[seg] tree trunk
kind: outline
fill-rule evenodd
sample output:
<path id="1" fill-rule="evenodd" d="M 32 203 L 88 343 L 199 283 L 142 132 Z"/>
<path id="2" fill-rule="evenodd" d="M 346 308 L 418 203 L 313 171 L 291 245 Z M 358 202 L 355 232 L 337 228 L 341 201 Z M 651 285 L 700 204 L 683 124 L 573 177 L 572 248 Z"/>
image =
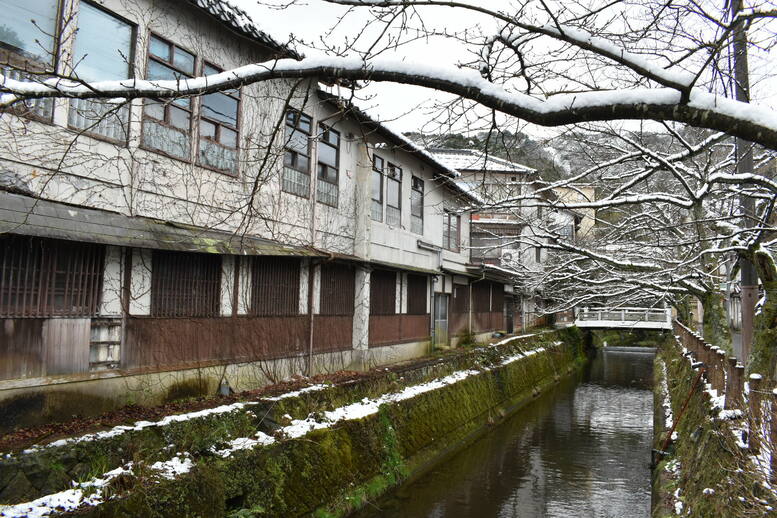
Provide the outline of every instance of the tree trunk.
<path id="1" fill-rule="evenodd" d="M 765 297 L 762 304 L 755 317 L 755 326 L 753 344 L 750 362 L 748 364 L 748 372 L 762 374 L 768 376 L 773 380 L 777 379 L 775 368 L 777 361 L 777 267 L 771 255 L 766 250 L 757 250 L 753 257 L 757 272 L 765 292 Z"/>
<path id="2" fill-rule="evenodd" d="M 725 295 L 718 291 L 712 291 L 701 297 L 701 301 L 704 313 L 703 318 L 703 334 L 705 341 L 713 345 L 723 348 L 730 357 L 733 353 L 732 342 L 728 319 L 725 307 Z"/>

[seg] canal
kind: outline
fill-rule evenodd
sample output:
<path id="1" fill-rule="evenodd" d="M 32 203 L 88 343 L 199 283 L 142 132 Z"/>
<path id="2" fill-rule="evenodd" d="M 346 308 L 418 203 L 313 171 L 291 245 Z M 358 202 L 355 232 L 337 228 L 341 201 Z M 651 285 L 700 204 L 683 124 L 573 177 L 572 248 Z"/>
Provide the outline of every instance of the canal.
<path id="1" fill-rule="evenodd" d="M 650 464 L 652 439 L 652 368 L 653 354 L 648 353 L 603 351 L 574 379 L 567 379 L 466 448 L 421 477 L 405 485 L 386 498 L 370 503 L 355 516 L 359 518 L 455 518 L 616 517 L 645 518 L 650 516 Z"/>

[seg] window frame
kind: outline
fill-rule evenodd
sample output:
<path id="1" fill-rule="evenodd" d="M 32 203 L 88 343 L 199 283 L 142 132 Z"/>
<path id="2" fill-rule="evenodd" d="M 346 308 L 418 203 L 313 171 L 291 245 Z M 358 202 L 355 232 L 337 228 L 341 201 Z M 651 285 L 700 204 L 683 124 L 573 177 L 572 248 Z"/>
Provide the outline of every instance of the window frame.
<path id="1" fill-rule="evenodd" d="M 461 216 L 445 209 L 443 219 L 443 248 L 451 252 L 459 253 L 461 250 Z M 451 242 L 452 240 L 451 231 L 452 227 L 451 222 L 455 217 L 456 225 L 455 247 Z M 447 233 L 447 241 L 445 237 Z"/>
<path id="2" fill-rule="evenodd" d="M 242 88 L 238 87 L 229 91 L 225 91 L 217 92 L 227 96 L 237 101 L 236 120 L 235 126 L 231 127 L 226 123 L 210 118 L 204 114 L 203 108 L 205 100 L 205 95 L 198 96 L 196 123 L 196 132 L 195 161 L 196 165 L 217 172 L 236 177 L 240 174 L 240 162 L 239 158 L 241 149 L 240 143 L 242 120 Z M 202 162 L 200 158 L 200 149 L 202 138 L 227 149 L 234 149 L 236 156 L 236 169 L 232 171 L 227 170 L 208 165 Z M 220 138 L 222 127 L 224 127 L 235 132 L 235 147 L 233 148 L 223 144 L 217 139 L 202 136 L 201 125 L 203 120 L 208 123 L 216 126 L 215 133 Z M 205 75 L 205 68 L 210 67 L 218 71 L 219 74 L 225 70 L 209 61 L 201 60 L 200 71 L 203 76 Z"/>
<path id="3" fill-rule="evenodd" d="M 284 121 L 283 160 L 282 167 L 284 170 L 283 175 L 285 175 L 285 169 L 288 168 L 305 175 L 308 176 L 308 183 L 311 179 L 311 139 L 313 128 L 313 118 L 300 110 L 287 106 L 283 113 Z M 286 153 L 292 153 L 294 157 L 301 155 L 297 150 L 290 148 L 288 144 L 291 140 L 291 133 L 287 136 L 285 132 L 289 127 L 294 131 L 298 131 L 306 135 L 307 151 L 307 166 L 306 170 L 301 169 L 298 165 L 286 165 Z M 303 195 L 299 193 L 285 189 L 283 178 L 281 178 L 281 191 L 296 196 L 306 199 L 310 197 L 310 182 L 308 185 L 308 192 Z M 308 118 L 309 130 L 305 131 L 299 125 L 302 116 Z M 288 123 L 290 113 L 295 113 L 293 126 Z"/>
<path id="4" fill-rule="evenodd" d="M 340 132 L 332 127 L 323 123 L 318 123 L 318 137 L 316 141 L 318 146 L 324 145 L 334 148 L 335 152 L 335 165 L 333 166 L 320 160 L 320 148 L 317 153 L 316 172 L 316 176 L 317 182 L 321 181 L 335 186 L 337 198 L 334 205 L 322 200 L 319 196 L 315 197 L 317 201 L 325 205 L 336 208 L 339 204 L 339 180 L 340 158 L 341 142 L 342 136 Z M 322 177 L 321 170 L 322 166 L 327 168 L 334 167 L 335 173 L 335 177 L 334 181 Z M 337 135 L 337 147 L 330 144 L 326 138 L 331 132 Z"/>
<path id="5" fill-rule="evenodd" d="M 419 235 L 424 235 L 424 194 L 425 184 L 423 179 L 417 176 L 413 175 L 411 177 L 411 198 L 410 203 L 411 225 L 411 231 Z M 420 194 L 420 216 L 413 213 L 414 209 L 413 202 L 413 193 L 416 193 Z M 416 218 L 420 219 L 420 232 L 413 231 L 413 218 Z M 420 185 L 420 189 L 416 188 L 418 183 Z"/>
<path id="6" fill-rule="evenodd" d="M 401 167 L 391 162 L 386 162 L 385 172 L 383 175 L 385 178 L 385 206 L 384 221 L 388 225 L 401 227 L 402 207 L 402 187 L 403 171 Z M 397 205 L 392 205 L 389 198 L 389 182 L 395 182 L 397 185 Z M 398 213 L 398 221 L 390 223 L 388 221 L 388 208 L 395 209 Z"/>
<path id="7" fill-rule="evenodd" d="M 129 26 L 131 30 L 131 43 L 128 55 L 128 59 L 127 68 L 128 68 L 127 79 L 134 79 L 136 75 L 135 72 L 138 47 L 138 43 L 139 25 L 136 23 L 122 16 L 91 0 L 80 0 L 78 25 L 80 28 L 80 5 L 87 4 L 91 7 L 101 11 L 110 16 L 119 20 Z M 115 139 L 87 129 L 82 129 L 72 125 L 69 120 L 66 127 L 69 129 L 98 140 L 109 142 L 124 147 L 128 146 L 130 135 L 130 128 L 132 103 L 128 102 L 126 105 L 128 112 L 128 119 L 126 122 L 126 138 L 122 140 L 120 139 Z M 73 107 L 73 99 L 68 103 L 68 120 Z M 73 44 L 73 51 L 75 54 L 75 43 L 79 34 L 77 32 Z"/>
<path id="8" fill-rule="evenodd" d="M 0 68 L 4 68 L 6 64 L 10 70 L 16 70 L 20 73 L 37 73 L 55 75 L 61 63 L 62 37 L 62 24 L 65 2 L 64 0 L 56 0 L 54 19 L 53 47 L 51 51 L 51 61 L 47 63 L 31 59 L 0 44 Z M 20 117 L 52 125 L 54 124 L 54 108 L 53 99 L 43 99 L 39 101 L 52 103 L 51 114 L 47 117 L 36 112 L 34 108 L 26 109 L 20 109 L 16 106 L 0 109 L 0 113 L 11 113 Z"/>
<path id="9" fill-rule="evenodd" d="M 379 219 L 374 218 L 371 210 L 371 217 L 372 221 L 381 222 L 385 221 L 384 206 L 384 172 L 386 165 L 386 160 L 376 154 L 373 154 L 370 186 L 371 200 L 371 209 L 377 203 L 381 205 L 381 213 Z M 373 185 L 373 179 L 376 172 L 380 181 L 379 188 L 379 198 L 374 198 Z M 377 161 L 381 161 L 381 167 L 377 168 Z"/>
<path id="10" fill-rule="evenodd" d="M 182 161 L 186 163 L 193 163 L 192 154 L 195 148 L 194 138 L 195 106 L 195 99 L 188 97 L 189 103 L 189 109 L 184 107 L 172 100 L 162 103 L 164 111 L 164 121 L 147 115 L 146 108 L 148 102 L 160 102 L 153 99 L 144 100 L 141 118 L 141 138 L 138 146 L 144 150 L 162 155 L 172 159 Z M 145 71 L 146 78 L 148 78 L 150 68 L 149 65 L 153 60 L 188 78 L 195 77 L 198 69 L 199 58 L 196 54 L 149 29 L 147 33 Z M 147 146 L 144 141 L 146 118 L 168 128 L 181 133 L 187 135 L 190 141 L 188 157 L 175 156 L 165 151 Z M 175 49 L 177 48 L 194 57 L 193 72 L 190 74 L 177 67 L 174 63 Z M 169 122 L 171 118 L 170 113 L 173 106 L 188 112 L 189 116 L 189 126 L 187 132 Z M 167 44 L 170 50 L 169 61 L 163 61 L 161 57 L 151 53 L 151 45 L 153 37 Z"/>

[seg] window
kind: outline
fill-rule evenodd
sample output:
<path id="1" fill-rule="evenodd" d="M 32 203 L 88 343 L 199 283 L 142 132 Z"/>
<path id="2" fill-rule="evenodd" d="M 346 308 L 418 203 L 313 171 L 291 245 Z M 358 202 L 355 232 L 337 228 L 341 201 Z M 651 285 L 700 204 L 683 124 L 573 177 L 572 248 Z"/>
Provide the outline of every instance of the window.
<path id="1" fill-rule="evenodd" d="M 190 139 L 191 131 L 192 98 L 183 98 L 167 102 L 147 100 L 144 107 L 144 114 L 142 144 L 145 148 L 161 152 L 172 157 L 189 160 L 191 147 Z M 195 69 L 195 56 L 187 51 L 152 34 L 149 40 L 147 74 L 148 80 L 166 80 L 192 77 Z"/>
<path id="2" fill-rule="evenodd" d="M 295 110 L 287 110 L 285 124 L 285 138 L 284 165 L 282 181 L 282 191 L 308 198 L 310 190 L 310 180 L 309 161 L 310 151 L 309 138 L 311 134 L 312 118 Z"/>
<path id="3" fill-rule="evenodd" d="M 407 314 L 420 315 L 428 313 L 427 306 L 427 277 L 422 275 L 408 274 L 407 277 Z"/>
<path id="4" fill-rule="evenodd" d="M 391 315 L 396 314 L 396 283 L 397 275 L 395 271 L 379 270 L 375 270 L 371 273 L 370 280 L 370 314 L 375 315 Z"/>
<path id="5" fill-rule="evenodd" d="M 152 262 L 151 315 L 157 317 L 216 317 L 220 315 L 221 269 L 221 256 L 214 254 L 206 254 L 153 250 Z"/>
<path id="6" fill-rule="evenodd" d="M 288 316 L 297 315 L 299 310 L 300 272 L 301 263 L 298 259 L 282 257 L 254 257 L 251 263 L 251 272 L 252 278 L 249 314 L 256 316 Z"/>
<path id="7" fill-rule="evenodd" d="M 558 233 L 562 241 L 570 242 L 574 242 L 575 231 L 575 227 L 572 223 L 567 225 L 565 225 L 558 229 Z"/>
<path id="8" fill-rule="evenodd" d="M 225 91 L 203 95 L 201 101 L 199 127 L 199 144 L 197 160 L 200 165 L 232 174 L 238 174 L 238 158 L 240 90 L 234 89 Z M 203 72 L 205 76 L 219 74 L 222 70 L 206 62 L 203 67 Z"/>
<path id="9" fill-rule="evenodd" d="M 57 316 L 84 317 L 97 315 L 101 292 L 104 257 L 104 247 L 100 245 L 4 234 L 0 238 L 0 317 L 46 317 Z"/>
<path id="10" fill-rule="evenodd" d="M 542 260 L 542 251 L 541 247 L 535 247 L 535 261 L 536 263 L 540 263 Z"/>
<path id="11" fill-rule="evenodd" d="M 338 203 L 338 193 L 339 189 L 338 182 L 340 137 L 340 133 L 322 124 L 319 125 L 318 166 L 317 199 L 320 202 L 333 207 L 337 207 Z"/>
<path id="12" fill-rule="evenodd" d="M 418 234 L 423 235 L 424 203 L 424 184 L 423 180 L 417 177 L 413 176 L 411 186 L 411 232 Z"/>
<path id="13" fill-rule="evenodd" d="M 73 61 L 75 66 L 74 73 L 83 81 L 119 80 L 131 77 L 131 62 L 135 32 L 133 25 L 105 11 L 82 0 L 78 16 L 78 29 L 75 40 Z M 72 128 L 123 143 L 127 141 L 128 133 L 129 104 L 114 104 L 101 100 L 71 99 L 68 124 Z"/>
<path id="14" fill-rule="evenodd" d="M 3 4 L 3 19 L 0 25 L 0 72 L 7 78 L 17 80 L 41 80 L 46 78 L 35 73 L 53 71 L 56 51 L 55 38 L 58 32 L 57 21 L 59 3 L 48 0 L 5 0 Z M 13 108 L 13 111 L 21 115 L 51 121 L 53 114 L 53 99 L 38 99 L 24 102 L 22 106 Z"/>
<path id="15" fill-rule="evenodd" d="M 384 160 L 380 157 L 376 155 L 373 155 L 373 165 L 371 181 L 371 196 L 372 200 L 371 209 L 371 218 L 375 221 L 383 221 L 383 182 Z"/>
<path id="16" fill-rule="evenodd" d="M 386 224 L 397 227 L 401 226 L 401 192 L 402 172 L 401 168 L 389 162 L 385 173 L 386 181 Z"/>
<path id="17" fill-rule="evenodd" d="M 354 314 L 355 292 L 355 274 L 353 268 L 343 264 L 333 263 L 321 265 L 320 276 L 320 287 L 319 314 L 327 316 L 349 316 Z"/>
<path id="18" fill-rule="evenodd" d="M 446 211 L 443 216 L 443 248 L 455 252 L 460 252 L 460 216 L 454 214 Z"/>

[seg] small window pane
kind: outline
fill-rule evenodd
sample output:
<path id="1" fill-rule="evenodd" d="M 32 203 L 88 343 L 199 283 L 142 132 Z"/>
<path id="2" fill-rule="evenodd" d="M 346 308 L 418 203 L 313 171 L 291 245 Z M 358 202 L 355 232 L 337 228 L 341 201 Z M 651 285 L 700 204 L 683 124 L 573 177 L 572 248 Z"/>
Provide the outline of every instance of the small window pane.
<path id="1" fill-rule="evenodd" d="M 290 136 L 287 137 L 288 141 L 286 147 L 294 150 L 300 153 L 304 154 L 308 154 L 308 135 L 296 130 L 293 130 Z"/>
<path id="2" fill-rule="evenodd" d="M 233 127 L 237 127 L 238 109 L 238 102 L 237 100 L 222 93 L 214 93 L 203 96 L 202 111 L 204 117 L 210 118 L 229 125 Z"/>
<path id="3" fill-rule="evenodd" d="M 299 114 L 299 121 L 298 126 L 300 130 L 310 133 L 311 129 L 311 118 L 304 114 Z"/>
<path id="4" fill-rule="evenodd" d="M 81 2 L 78 18 L 78 28 L 75 44 L 75 72 L 81 79 L 89 81 L 125 79 L 129 77 L 129 65 L 128 60 L 131 54 L 133 30 L 132 26 L 102 10 L 92 6 L 85 2 Z"/>
<path id="5" fill-rule="evenodd" d="M 176 67 L 177 67 L 186 73 L 191 75 L 194 71 L 195 57 L 190 53 L 175 46 L 174 51 L 174 63 Z"/>
<path id="6" fill-rule="evenodd" d="M 372 200 L 382 201 L 382 176 L 378 171 L 373 171 L 372 176 L 371 188 L 372 196 Z"/>
<path id="7" fill-rule="evenodd" d="M 150 80 L 174 79 L 177 77 L 175 71 L 170 67 L 152 59 L 148 61 L 147 78 Z"/>
<path id="8" fill-rule="evenodd" d="M 392 180 L 387 180 L 387 204 L 394 207 L 399 207 L 400 199 L 400 183 L 396 181 Z"/>
<path id="9" fill-rule="evenodd" d="M 170 45 L 166 42 L 152 35 L 150 40 L 149 51 L 152 54 L 166 61 L 170 61 Z"/>
<path id="10" fill-rule="evenodd" d="M 220 137 L 219 141 L 224 145 L 229 147 L 236 148 L 237 146 L 237 132 L 222 126 L 220 132 Z"/>
<path id="11" fill-rule="evenodd" d="M 382 158 L 378 156 L 374 156 L 373 163 L 373 168 L 378 171 L 383 171 L 384 167 L 384 162 Z"/>
<path id="12" fill-rule="evenodd" d="M 296 153 L 292 151 L 286 150 L 284 154 L 284 166 L 293 167 L 295 164 Z"/>
<path id="13" fill-rule="evenodd" d="M 189 131 L 189 112 L 186 111 L 175 106 L 171 105 L 169 108 L 170 112 L 170 123 L 175 127 Z"/>
<path id="14" fill-rule="evenodd" d="M 221 70 L 208 64 L 204 64 L 204 75 L 212 75 L 217 74 L 221 72 Z"/>
<path id="15" fill-rule="evenodd" d="M 151 117 L 158 120 L 164 120 L 165 107 L 163 103 L 147 100 L 145 103 L 145 112 L 146 116 Z"/>
<path id="16" fill-rule="evenodd" d="M 207 121 L 202 120 L 200 123 L 200 133 L 201 137 L 215 138 L 216 128 L 214 124 Z"/>
<path id="17" fill-rule="evenodd" d="M 0 46 L 5 47 L 42 63 L 50 63 L 53 57 L 54 43 L 53 36 L 56 32 L 57 3 L 50 0 L 5 0 L 3 4 L 3 20 L 0 24 Z"/>
<path id="18" fill-rule="evenodd" d="M 330 146 L 322 143 L 319 147 L 319 161 L 333 167 L 337 167 L 337 149 Z"/>

